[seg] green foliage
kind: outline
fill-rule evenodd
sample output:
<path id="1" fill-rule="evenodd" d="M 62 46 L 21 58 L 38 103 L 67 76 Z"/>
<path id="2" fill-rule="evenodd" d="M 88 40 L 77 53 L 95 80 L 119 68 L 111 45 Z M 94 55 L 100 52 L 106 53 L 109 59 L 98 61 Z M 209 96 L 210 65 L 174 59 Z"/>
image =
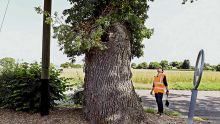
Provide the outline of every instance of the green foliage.
<path id="1" fill-rule="evenodd" d="M 220 71 L 220 65 L 219 63 L 216 67 L 216 71 Z"/>
<path id="2" fill-rule="evenodd" d="M 166 60 L 162 60 L 160 63 L 161 67 L 164 69 L 168 69 L 168 61 Z"/>
<path id="3" fill-rule="evenodd" d="M 157 111 L 153 108 L 146 108 L 143 110 L 147 113 L 156 114 Z"/>
<path id="4" fill-rule="evenodd" d="M 210 65 L 209 63 L 205 63 L 204 66 L 204 70 L 209 70 L 214 71 L 215 70 L 215 66 Z"/>
<path id="5" fill-rule="evenodd" d="M 136 68 L 137 69 L 147 69 L 148 67 L 147 63 L 145 62 L 138 64 Z"/>
<path id="6" fill-rule="evenodd" d="M 41 81 L 40 83 L 41 66 L 37 63 L 27 64 L 29 63 L 20 63 L 22 64 L 12 65 L 16 67 L 14 68 L 7 68 L 10 70 L 6 71 L 3 69 L 8 67 L 4 67 L 1 71 L 0 80 L 0 107 L 6 108 L 13 109 L 17 111 L 35 111 L 33 112 L 39 111 L 40 99 L 40 87 Z M 60 72 L 54 68 L 52 66 L 50 69 L 50 78 L 49 85 L 50 97 L 51 97 L 50 101 L 50 105 L 52 108 L 55 104 L 54 100 L 60 100 L 64 98 L 64 94 L 63 93 L 65 89 L 65 84 L 67 80 L 64 78 L 60 78 Z"/>
<path id="7" fill-rule="evenodd" d="M 190 61 L 188 60 L 184 60 L 181 66 L 181 69 L 190 69 Z"/>
<path id="8" fill-rule="evenodd" d="M 65 68 L 69 68 L 69 63 L 67 62 L 62 64 L 61 63 L 60 67 Z"/>
<path id="9" fill-rule="evenodd" d="M 5 58 L 0 59 L 0 69 L 4 69 L 4 71 L 9 70 L 11 69 L 9 68 L 14 68 L 16 64 L 15 63 L 15 59 L 9 57 L 5 57 Z"/>
<path id="10" fill-rule="evenodd" d="M 176 68 L 179 66 L 180 66 L 180 62 L 176 61 L 173 61 L 172 63 L 171 61 L 169 65 Z"/>
<path id="11" fill-rule="evenodd" d="M 143 50 L 144 46 L 142 42 L 144 38 L 149 38 L 152 34 L 153 30 L 148 28 L 144 25 L 147 18 L 148 18 L 147 13 L 149 7 L 147 3 L 149 0 L 119 0 L 121 1 L 115 0 L 68 0 L 72 6 L 71 8 L 64 10 L 63 14 L 66 16 L 65 24 L 59 24 L 58 26 L 54 26 L 54 33 L 55 33 L 54 37 L 56 37 L 61 48 L 67 56 L 72 58 L 74 60 L 76 56 L 83 54 L 89 51 L 94 48 L 102 49 L 100 50 L 106 49 L 105 45 L 102 41 L 102 36 L 107 34 L 109 29 L 112 25 L 116 23 L 120 23 L 125 25 L 129 31 L 130 36 L 131 40 L 131 48 L 132 56 L 139 57 L 143 55 Z"/>
<path id="12" fill-rule="evenodd" d="M 132 63 L 131 66 L 131 68 L 135 69 L 137 66 L 137 64 L 136 63 Z"/>
<path id="13" fill-rule="evenodd" d="M 164 114 L 170 116 L 174 116 L 178 117 L 182 116 L 182 114 L 176 111 L 166 110 L 165 109 Z"/>
<path id="14" fill-rule="evenodd" d="M 62 64 L 61 63 L 60 67 L 65 68 L 82 68 L 82 65 L 78 64 L 68 63 L 70 62 L 66 62 Z"/>
<path id="15" fill-rule="evenodd" d="M 84 94 L 84 90 L 79 90 L 81 91 L 77 91 L 72 95 L 71 96 L 71 100 L 75 103 L 73 104 L 80 105 L 84 105 L 85 98 Z"/>
<path id="16" fill-rule="evenodd" d="M 150 62 L 149 67 L 147 68 L 152 69 L 156 69 L 160 67 L 161 69 L 162 65 L 161 67 L 160 63 L 156 62 Z"/>
<path id="17" fill-rule="evenodd" d="M 166 110 L 164 112 L 165 115 L 170 116 L 174 116 L 178 117 L 182 116 L 182 114 L 176 111 Z M 146 108 L 143 110 L 147 113 L 156 114 L 157 112 L 157 110 L 153 108 Z"/>
<path id="18" fill-rule="evenodd" d="M 189 1 L 192 3 L 195 1 L 196 1 L 198 0 L 183 0 L 182 4 L 185 4 Z"/>

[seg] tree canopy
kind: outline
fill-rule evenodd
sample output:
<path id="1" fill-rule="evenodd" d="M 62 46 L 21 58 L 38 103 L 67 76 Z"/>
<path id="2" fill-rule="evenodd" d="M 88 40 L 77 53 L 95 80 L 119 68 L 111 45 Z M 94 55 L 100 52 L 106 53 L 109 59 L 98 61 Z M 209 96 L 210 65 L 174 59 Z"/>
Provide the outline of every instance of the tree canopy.
<path id="1" fill-rule="evenodd" d="M 72 7 L 63 11 L 64 16 L 66 16 L 65 23 L 54 27 L 55 38 L 58 38 L 58 41 L 61 48 L 67 56 L 73 59 L 78 55 L 80 55 L 90 51 L 92 49 L 97 48 L 102 50 L 106 48 L 105 44 L 108 40 L 108 36 L 107 31 L 113 24 L 118 23 L 124 24 L 128 28 L 130 36 L 131 41 L 131 49 L 132 57 L 139 57 L 143 55 L 143 50 L 144 46 L 142 42 L 144 38 L 150 38 L 153 32 L 153 30 L 146 27 L 145 22 L 148 17 L 147 15 L 147 11 L 149 7 L 148 4 L 148 0 L 119 0 L 121 1 L 115 0 L 68 0 L 72 6 Z"/>

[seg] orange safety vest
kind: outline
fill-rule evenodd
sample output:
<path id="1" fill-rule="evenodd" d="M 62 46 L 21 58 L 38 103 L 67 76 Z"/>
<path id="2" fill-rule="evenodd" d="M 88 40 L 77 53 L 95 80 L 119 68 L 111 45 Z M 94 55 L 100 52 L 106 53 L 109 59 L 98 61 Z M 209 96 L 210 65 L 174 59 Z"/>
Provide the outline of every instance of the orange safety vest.
<path id="1" fill-rule="evenodd" d="M 153 81 L 154 85 L 154 92 L 157 93 L 164 93 L 165 86 L 163 82 L 163 79 L 165 75 L 163 74 L 159 74 L 159 75 L 154 77 L 154 83 Z"/>

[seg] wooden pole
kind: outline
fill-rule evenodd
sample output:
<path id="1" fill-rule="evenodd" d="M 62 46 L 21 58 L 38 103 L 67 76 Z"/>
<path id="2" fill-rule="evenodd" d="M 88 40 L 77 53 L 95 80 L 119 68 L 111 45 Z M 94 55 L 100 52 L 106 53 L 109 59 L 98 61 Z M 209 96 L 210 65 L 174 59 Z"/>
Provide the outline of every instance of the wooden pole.
<path id="1" fill-rule="evenodd" d="M 40 110 L 41 116 L 49 115 L 50 102 L 49 91 L 49 75 L 50 57 L 50 36 L 51 38 L 50 31 L 51 30 L 50 27 L 51 27 L 50 24 L 46 23 L 46 20 L 49 16 L 45 14 L 43 14 L 43 32 L 42 49 L 42 64 L 41 81 L 41 93 Z M 51 15 L 51 12 L 52 0 L 44 0 L 44 12 L 46 12 Z"/>

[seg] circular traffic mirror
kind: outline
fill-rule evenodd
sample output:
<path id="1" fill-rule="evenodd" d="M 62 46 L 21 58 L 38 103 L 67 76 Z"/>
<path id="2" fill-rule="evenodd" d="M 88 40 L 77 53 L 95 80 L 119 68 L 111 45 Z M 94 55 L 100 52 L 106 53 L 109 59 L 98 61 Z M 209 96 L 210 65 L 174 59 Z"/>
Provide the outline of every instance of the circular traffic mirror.
<path id="1" fill-rule="evenodd" d="M 204 50 L 200 50 L 199 54 L 198 55 L 195 67 L 194 74 L 194 78 L 193 82 L 194 88 L 192 89 L 197 89 L 200 83 L 203 71 L 204 65 Z"/>

